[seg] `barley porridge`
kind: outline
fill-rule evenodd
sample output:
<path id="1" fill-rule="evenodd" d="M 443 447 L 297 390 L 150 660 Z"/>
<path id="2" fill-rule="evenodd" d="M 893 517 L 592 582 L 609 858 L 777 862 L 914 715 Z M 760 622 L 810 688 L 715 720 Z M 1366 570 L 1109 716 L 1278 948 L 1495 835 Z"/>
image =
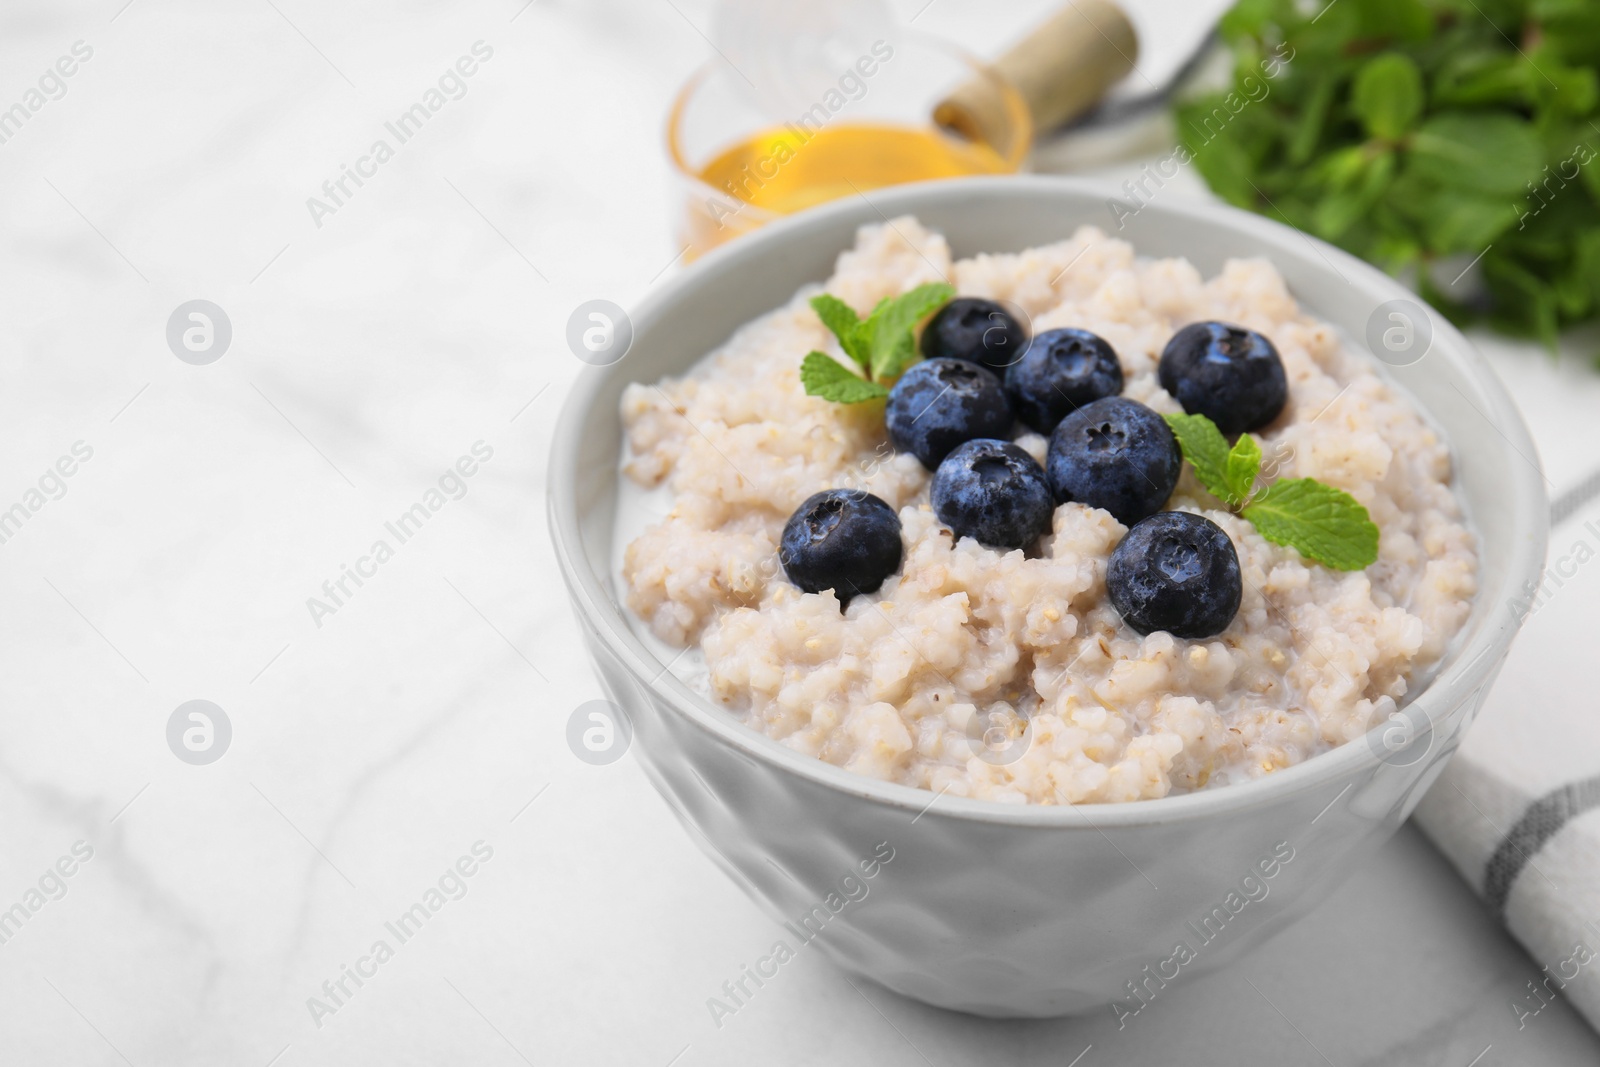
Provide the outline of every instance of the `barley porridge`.
<path id="1" fill-rule="evenodd" d="M 796 750 L 864 775 L 955 795 L 1014 803 L 1095 803 L 1155 798 L 1259 778 L 1356 738 L 1387 717 L 1446 648 L 1467 617 L 1476 588 L 1476 546 L 1452 487 L 1449 448 L 1408 399 L 1384 381 L 1368 354 L 1345 349 L 1334 329 L 1303 314 L 1268 261 L 1234 260 L 1208 280 L 1184 259 L 1150 260 L 1094 229 L 1022 253 L 953 259 L 943 238 L 904 218 L 863 228 L 828 280 L 746 326 L 683 378 L 630 385 L 623 398 L 625 494 L 656 490 L 671 510 L 648 528 L 628 530 L 620 568 L 630 609 L 660 642 L 691 650 L 701 690 L 745 723 Z M 1078 496 L 1045 508 L 1043 536 L 1020 549 L 998 549 L 954 532 L 934 511 L 927 462 L 890 444 L 883 400 L 844 404 L 806 394 L 800 358 L 812 349 L 851 362 L 810 301 L 825 290 L 864 316 L 882 300 L 946 278 L 961 297 L 987 298 L 1020 310 L 1033 337 L 1068 326 L 1103 337 L 1121 365 L 1121 396 L 1164 416 L 1185 410 L 1161 384 L 1162 349 L 1185 324 L 1218 319 L 1269 338 L 1280 358 L 1288 400 L 1255 434 L 1263 454 L 1259 484 L 1309 477 L 1354 497 L 1379 530 L 1376 561 L 1362 569 L 1334 570 L 1276 542 L 1207 488 L 1187 462 L 1163 508 L 1210 519 L 1237 551 L 1237 611 L 1217 634 L 1199 638 L 1131 627 L 1108 593 L 1108 564 L 1129 526 Z M 826 489 L 858 490 L 884 502 L 899 521 L 899 563 L 876 590 L 840 599 L 833 589 L 806 593 L 787 576 L 779 549 L 792 513 Z M 1043 468 L 1051 440 L 1019 420 L 1009 437 Z"/>

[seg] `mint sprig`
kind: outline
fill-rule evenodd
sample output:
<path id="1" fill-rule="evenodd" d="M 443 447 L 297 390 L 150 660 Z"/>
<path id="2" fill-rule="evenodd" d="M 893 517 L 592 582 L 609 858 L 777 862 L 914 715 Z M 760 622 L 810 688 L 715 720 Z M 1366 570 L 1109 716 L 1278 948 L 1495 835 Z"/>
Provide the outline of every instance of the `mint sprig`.
<path id="1" fill-rule="evenodd" d="M 1554 351 L 1561 329 L 1600 318 L 1600 159 L 1600 6 L 1590 0 L 1366 0 L 1335 3 L 1292 0 L 1237 0 L 1218 27 L 1234 58 L 1231 81 L 1197 95 L 1182 93 L 1175 114 L 1177 129 L 1195 169 L 1223 199 L 1310 232 L 1394 272 L 1413 274 L 1421 298 L 1454 320 L 1483 318 L 1499 330 L 1541 337 Z M 1110 215 L 1120 225 L 1127 212 L 1119 206 Z M 1135 211 L 1143 201 L 1136 195 L 1123 206 Z"/>
<path id="2" fill-rule="evenodd" d="M 1164 416 L 1201 484 L 1228 507 L 1252 523 L 1267 541 L 1297 549 L 1304 556 L 1336 570 L 1359 571 L 1377 560 L 1379 532 L 1365 508 L 1348 493 L 1310 478 L 1279 480 L 1259 493 L 1253 491 L 1263 455 L 1257 439 L 1243 433 L 1231 448 L 1213 422 L 1204 415 L 1170 414 Z"/>
<path id="3" fill-rule="evenodd" d="M 913 330 L 918 322 L 954 297 L 954 288 L 943 282 L 923 284 L 899 296 L 881 300 L 864 321 L 845 301 L 824 292 L 809 302 L 822 322 L 838 340 L 843 351 L 862 370 L 859 376 L 825 353 L 813 350 L 803 359 L 800 376 L 806 393 L 839 403 L 858 403 L 887 396 L 887 383 L 895 379 L 916 357 Z"/>

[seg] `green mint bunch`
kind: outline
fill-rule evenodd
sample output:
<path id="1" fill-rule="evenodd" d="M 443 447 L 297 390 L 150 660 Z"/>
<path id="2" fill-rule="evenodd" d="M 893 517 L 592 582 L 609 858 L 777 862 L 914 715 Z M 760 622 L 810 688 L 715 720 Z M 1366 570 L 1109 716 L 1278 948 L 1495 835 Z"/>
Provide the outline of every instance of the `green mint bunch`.
<path id="1" fill-rule="evenodd" d="M 799 376 L 807 394 L 839 403 L 850 404 L 887 397 L 889 384 L 916 359 L 913 331 L 918 322 L 955 296 L 954 288 L 943 282 L 923 284 L 897 297 L 882 299 L 864 321 L 847 303 L 825 292 L 810 301 L 821 322 L 836 336 L 845 354 L 861 368 L 860 376 L 823 352 L 813 351 L 805 355 Z"/>
<path id="2" fill-rule="evenodd" d="M 1482 317 L 1506 332 L 1536 336 L 1553 346 L 1560 329 L 1600 316 L 1600 32 L 1600 4 L 1592 0 L 1341 0 L 1308 4 L 1293 0 L 1240 0 L 1222 20 L 1221 32 L 1235 55 L 1232 87 L 1176 106 L 1177 129 L 1199 172 L 1222 198 L 1315 234 L 1392 271 L 1411 273 L 1424 297 L 1456 321 Z M 1461 278 L 1475 262 L 1483 287 Z"/>
<path id="3" fill-rule="evenodd" d="M 1379 532 L 1365 508 L 1346 492 L 1309 478 L 1279 480 L 1258 493 L 1253 490 L 1263 457 L 1260 445 L 1252 435 L 1242 434 L 1231 448 L 1213 422 L 1204 415 L 1170 414 L 1164 416 L 1202 485 L 1237 514 L 1251 522 L 1267 541 L 1297 549 L 1303 556 L 1336 570 L 1358 571 L 1377 561 Z"/>

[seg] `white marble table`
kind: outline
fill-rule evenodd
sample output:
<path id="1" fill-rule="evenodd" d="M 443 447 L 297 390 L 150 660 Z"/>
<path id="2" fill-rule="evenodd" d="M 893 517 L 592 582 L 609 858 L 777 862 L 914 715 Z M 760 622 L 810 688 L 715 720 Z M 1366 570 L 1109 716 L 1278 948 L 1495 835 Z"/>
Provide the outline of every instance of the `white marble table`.
<path id="1" fill-rule="evenodd" d="M 22 505 L 0 547 L 0 1064 L 186 1065 L 928 1063 L 1593 1064 L 1600 1041 L 1560 1002 L 1518 1028 L 1512 1005 L 1536 971 L 1418 835 L 1406 830 L 1313 916 L 1233 971 L 1173 989 L 1120 1033 L 1112 1016 L 1026 1024 L 973 1021 L 851 986 L 819 959 L 803 959 L 718 1030 L 704 1001 L 768 942 L 770 923 L 710 866 L 627 758 L 606 768 L 580 764 L 563 743 L 567 714 L 596 693 L 554 572 L 541 497 L 550 424 L 578 365 L 560 339 L 570 309 L 599 295 L 627 305 L 672 269 L 660 121 L 667 94 L 705 54 L 705 3 L 674 0 L 314 4 L 308 0 L 43 2 L 0 9 L 0 110 L 19 102 L 63 56 L 73 76 L 45 79 L 38 105 L 0 147 L 0 514 Z M 381 164 L 361 164 L 375 138 L 482 40 L 465 88 Z M 215 302 L 232 322 L 230 346 L 205 366 L 177 359 L 166 338 L 169 315 L 194 298 Z M 214 701 L 232 728 L 222 759 L 191 765 L 168 748 L 168 723 L 180 703 Z M 1041 5 L 1019 5 L 1013 22 L 982 17 L 977 0 L 937 0 L 917 24 L 991 49 Z M 306 206 L 346 165 L 369 170 L 328 213 Z M 438 509 L 402 540 L 388 528 L 444 478 Z M 1502 346 L 1496 358 L 1550 384 L 1543 355 Z M 401 938 L 388 928 L 433 889 L 440 907 Z M 445 477 L 477 445 L 471 477 Z"/>

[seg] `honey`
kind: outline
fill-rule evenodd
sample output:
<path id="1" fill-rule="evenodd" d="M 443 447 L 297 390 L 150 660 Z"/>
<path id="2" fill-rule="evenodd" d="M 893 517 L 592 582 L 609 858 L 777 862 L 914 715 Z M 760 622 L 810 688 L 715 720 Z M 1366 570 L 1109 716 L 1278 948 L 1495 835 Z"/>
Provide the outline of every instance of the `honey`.
<path id="1" fill-rule="evenodd" d="M 984 143 L 958 138 L 931 126 L 844 123 L 813 129 L 793 124 L 763 130 L 723 151 L 696 173 L 699 179 L 731 201 L 724 207 L 709 204 L 710 214 L 695 243 L 710 247 L 760 223 L 754 218 L 740 218 L 745 204 L 761 210 L 749 215 L 794 213 L 831 200 L 897 184 L 942 178 L 1008 173 L 1015 169 L 1000 153 Z"/>

